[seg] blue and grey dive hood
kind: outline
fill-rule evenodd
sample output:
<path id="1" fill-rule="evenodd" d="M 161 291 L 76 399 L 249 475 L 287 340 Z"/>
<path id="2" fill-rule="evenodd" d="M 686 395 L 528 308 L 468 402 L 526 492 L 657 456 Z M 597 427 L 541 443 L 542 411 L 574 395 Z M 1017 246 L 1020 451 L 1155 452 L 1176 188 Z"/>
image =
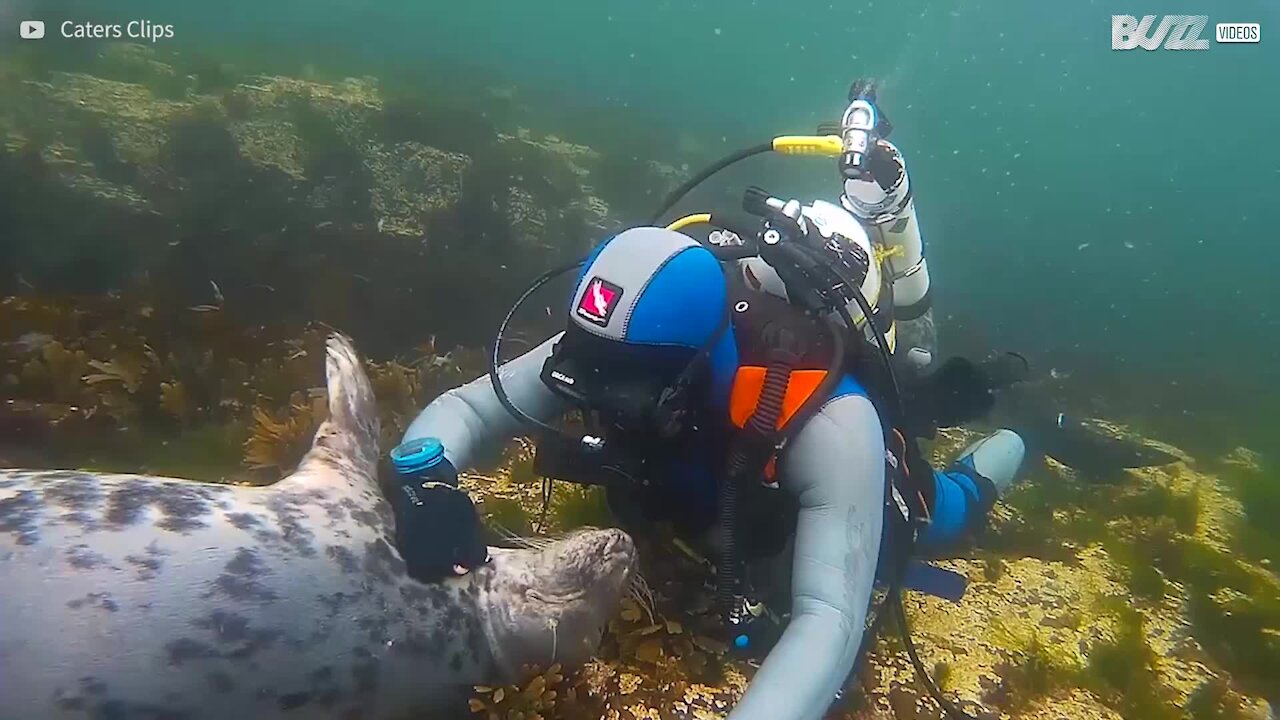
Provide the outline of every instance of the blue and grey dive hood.
<path id="1" fill-rule="evenodd" d="M 734 344 L 730 334 L 726 277 L 717 257 L 686 235 L 665 229 L 642 227 L 624 231 L 600 246 L 586 262 L 571 297 L 565 333 L 544 365 L 542 380 L 552 390 L 580 404 L 590 398 L 595 411 L 604 414 L 601 421 L 620 428 L 654 430 L 667 438 L 679 433 L 693 383 L 711 379 L 720 393 L 726 393 L 735 361 Z"/>

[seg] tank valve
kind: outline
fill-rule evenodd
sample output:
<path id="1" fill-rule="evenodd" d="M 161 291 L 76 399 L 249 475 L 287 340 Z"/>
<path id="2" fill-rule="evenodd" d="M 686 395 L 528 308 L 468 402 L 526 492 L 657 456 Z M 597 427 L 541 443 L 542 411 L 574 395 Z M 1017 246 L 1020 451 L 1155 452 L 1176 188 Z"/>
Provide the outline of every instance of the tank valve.
<path id="1" fill-rule="evenodd" d="M 875 141 L 874 134 L 876 123 L 876 108 L 865 99 L 859 99 L 851 103 L 845 113 L 842 123 L 842 138 L 844 151 L 840 160 L 841 174 L 847 179 L 859 180 L 869 175 L 868 162 L 868 154 Z"/>
<path id="2" fill-rule="evenodd" d="M 878 140 L 888 136 L 892 127 L 876 104 L 876 90 L 873 82 L 860 79 L 853 82 L 849 94 L 849 104 L 841 120 L 839 131 L 843 144 L 843 151 L 839 165 L 843 177 L 850 180 L 861 180 L 870 176 L 869 155 Z"/>

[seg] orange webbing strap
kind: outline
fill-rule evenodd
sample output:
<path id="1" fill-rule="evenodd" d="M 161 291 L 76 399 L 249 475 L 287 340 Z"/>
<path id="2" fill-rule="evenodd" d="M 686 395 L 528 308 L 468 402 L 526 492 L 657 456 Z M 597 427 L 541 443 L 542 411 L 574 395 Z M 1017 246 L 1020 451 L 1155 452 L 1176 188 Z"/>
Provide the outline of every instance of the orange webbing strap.
<path id="1" fill-rule="evenodd" d="M 732 388 L 730 400 L 730 419 L 737 428 L 744 428 L 755 410 L 763 388 L 767 368 L 754 366 L 744 366 L 738 368 Z M 781 429 L 802 407 L 807 399 L 815 392 L 827 375 L 827 370 L 792 370 L 785 394 L 782 411 L 778 420 L 776 429 Z"/>
<path id="2" fill-rule="evenodd" d="M 740 429 L 744 428 L 757 407 L 764 385 L 767 368 L 754 366 L 738 367 L 730 397 L 730 418 L 734 425 Z M 776 429 L 780 429 L 786 425 L 822 383 L 827 374 L 827 370 L 793 370 L 790 375 Z M 765 478 L 771 482 L 776 474 L 776 457 L 770 459 L 764 471 Z"/>

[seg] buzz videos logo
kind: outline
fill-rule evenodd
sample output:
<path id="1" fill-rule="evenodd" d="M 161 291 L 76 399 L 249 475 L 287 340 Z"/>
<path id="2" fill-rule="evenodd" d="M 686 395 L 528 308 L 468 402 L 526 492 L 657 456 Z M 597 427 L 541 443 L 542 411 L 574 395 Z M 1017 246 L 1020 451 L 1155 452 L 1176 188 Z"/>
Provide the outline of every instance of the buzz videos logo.
<path id="1" fill-rule="evenodd" d="M 30 21 L 21 21 L 19 27 L 19 34 L 22 39 L 35 40 L 41 39 L 45 37 L 45 25 L 43 21 Z"/>
<path id="2" fill-rule="evenodd" d="M 1146 15 L 1140 19 L 1131 15 L 1112 15 L 1112 50 L 1132 50 L 1140 48 L 1149 51 L 1160 49 L 1171 50 L 1192 50 L 1201 51 L 1210 49 L 1210 41 L 1202 36 L 1210 18 L 1206 15 Z M 1260 43 L 1260 25 L 1256 23 L 1218 23 L 1215 27 L 1215 40 L 1219 43 Z"/>

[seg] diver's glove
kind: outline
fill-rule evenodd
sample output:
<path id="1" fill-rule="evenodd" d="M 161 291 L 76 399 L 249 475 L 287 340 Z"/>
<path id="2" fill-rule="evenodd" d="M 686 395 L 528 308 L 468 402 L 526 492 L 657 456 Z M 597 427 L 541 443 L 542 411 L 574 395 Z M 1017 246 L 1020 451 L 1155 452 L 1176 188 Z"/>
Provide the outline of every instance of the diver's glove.
<path id="1" fill-rule="evenodd" d="M 979 364 L 958 356 L 949 358 L 930 374 L 906 390 L 908 413 L 908 428 L 921 437 L 933 437 L 930 428 L 958 426 L 986 415 L 994 407 L 996 393 L 1009 386 L 1026 380 L 1029 373 L 1028 363 L 1020 354 L 1008 352 L 988 359 Z"/>
<path id="2" fill-rule="evenodd" d="M 441 458 L 434 466 L 418 475 L 398 475 L 389 494 L 395 518 L 396 543 L 411 577 L 422 582 L 433 582 L 452 576 L 463 574 L 486 563 L 489 558 L 478 512 L 470 497 L 457 486 L 457 473 L 447 459 Z"/>

